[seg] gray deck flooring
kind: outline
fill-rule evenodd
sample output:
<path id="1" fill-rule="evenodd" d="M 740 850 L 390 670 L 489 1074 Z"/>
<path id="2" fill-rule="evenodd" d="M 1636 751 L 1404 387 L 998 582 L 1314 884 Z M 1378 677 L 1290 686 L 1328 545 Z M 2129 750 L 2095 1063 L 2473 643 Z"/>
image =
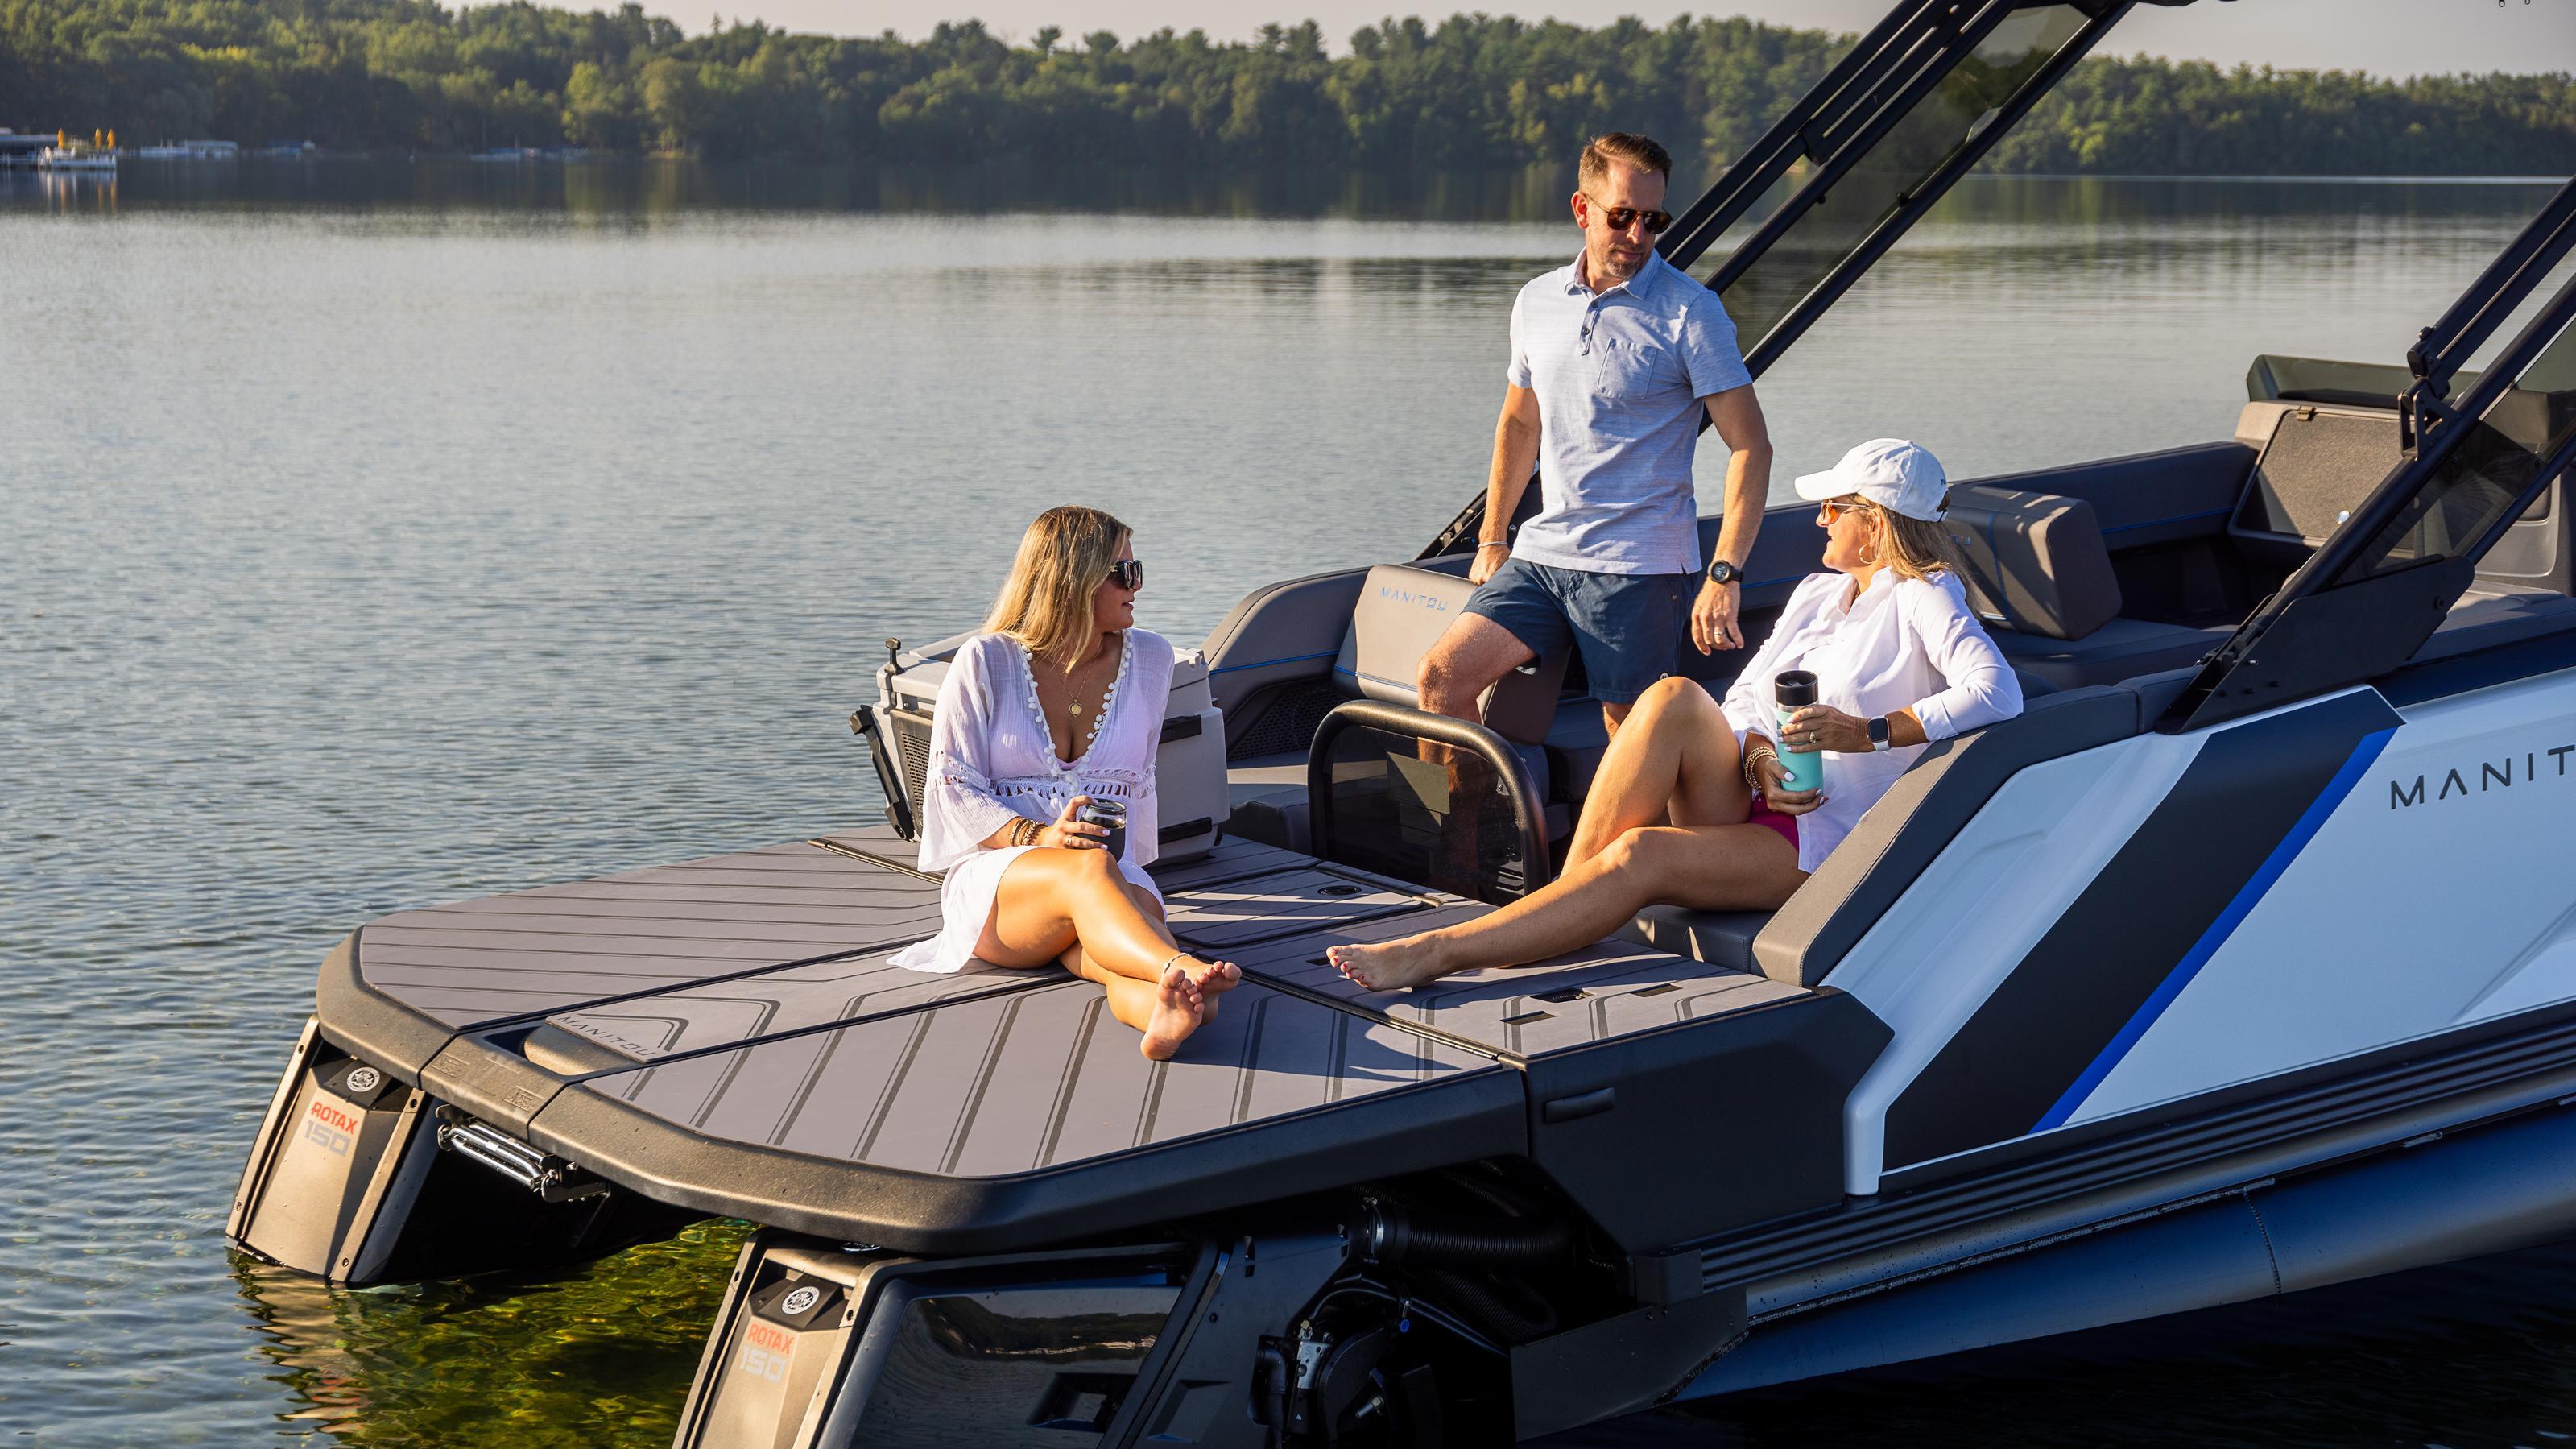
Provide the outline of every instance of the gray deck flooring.
<path id="1" fill-rule="evenodd" d="M 938 884 L 798 843 L 388 916 L 365 927 L 361 969 L 367 986 L 430 1018 L 459 1030 L 627 994 L 684 987 L 698 981 L 894 945 L 936 932 L 939 917 Z"/>
<path id="2" fill-rule="evenodd" d="M 1025 1171 L 1160 1143 L 1494 1066 L 1491 1060 L 1404 1030 L 1249 983 L 1227 994 L 1217 1020 L 1200 1029 L 1179 1059 L 1153 1064 L 1138 1054 L 1135 1033 L 1112 1019 L 1096 984 L 1061 979 L 1040 989 L 978 999 L 592 1080 L 579 1090 L 601 1092 L 706 1135 L 832 1159 L 921 1172 L 983 1177 Z"/>
<path id="3" fill-rule="evenodd" d="M 1247 977 L 1173 1062 L 1147 1063 L 1094 984 L 1048 969 L 916 973 L 889 964 L 894 949 L 937 931 L 939 883 L 907 868 L 909 846 L 880 831 L 776 847 L 389 917 L 365 928 L 358 964 L 372 993 L 456 1029 L 441 1068 L 541 1118 L 559 1098 L 615 1102 L 704 1139 L 786 1151 L 827 1161 L 971 1177 L 1036 1171 L 1421 1088 L 1444 1088 L 1392 1120 L 1436 1121 L 1449 1084 L 1513 1071 L 1522 1060 L 1803 993 L 1761 977 L 1612 940 L 1532 967 L 1467 974 L 1407 993 L 1365 993 L 1323 963 L 1333 942 L 1382 939 L 1473 918 L 1492 908 L 1264 846 L 1231 841 L 1207 858 L 1159 871 L 1176 937 L 1243 965 Z"/>

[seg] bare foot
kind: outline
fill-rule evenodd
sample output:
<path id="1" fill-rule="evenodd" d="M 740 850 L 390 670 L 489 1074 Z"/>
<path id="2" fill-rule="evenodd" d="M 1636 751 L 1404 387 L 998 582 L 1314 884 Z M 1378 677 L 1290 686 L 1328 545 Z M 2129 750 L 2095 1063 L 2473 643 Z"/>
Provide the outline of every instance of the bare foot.
<path id="1" fill-rule="evenodd" d="M 1197 968 L 1191 971 L 1193 983 L 1204 997 L 1211 997 L 1231 990 L 1242 981 L 1240 969 L 1234 963 L 1223 961 L 1201 961 L 1191 958 Z"/>
<path id="2" fill-rule="evenodd" d="M 1327 960 L 1348 978 L 1369 991 L 1387 991 L 1407 988 L 1444 974 L 1435 949 L 1422 937 L 1416 936 L 1379 944 L 1341 944 L 1328 947 Z"/>
<path id="3" fill-rule="evenodd" d="M 1175 1055 L 1185 1040 L 1200 1024 L 1203 1013 L 1203 999 L 1187 970 L 1177 963 L 1165 971 L 1160 980 L 1156 1006 L 1142 1034 L 1140 1049 L 1149 1060 L 1165 1060 Z"/>

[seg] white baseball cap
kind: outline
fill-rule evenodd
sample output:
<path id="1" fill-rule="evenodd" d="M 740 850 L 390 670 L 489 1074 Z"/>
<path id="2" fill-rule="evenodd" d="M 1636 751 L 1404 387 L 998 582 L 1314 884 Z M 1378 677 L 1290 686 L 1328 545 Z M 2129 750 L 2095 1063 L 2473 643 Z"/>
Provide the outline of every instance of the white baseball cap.
<path id="1" fill-rule="evenodd" d="M 1884 438 L 1868 441 L 1849 450 L 1831 470 L 1797 477 L 1793 485 L 1800 498 L 1821 502 L 1854 494 L 1892 512 L 1927 522 L 1944 518 L 1947 477 L 1941 463 L 1927 450 L 1908 440 Z"/>

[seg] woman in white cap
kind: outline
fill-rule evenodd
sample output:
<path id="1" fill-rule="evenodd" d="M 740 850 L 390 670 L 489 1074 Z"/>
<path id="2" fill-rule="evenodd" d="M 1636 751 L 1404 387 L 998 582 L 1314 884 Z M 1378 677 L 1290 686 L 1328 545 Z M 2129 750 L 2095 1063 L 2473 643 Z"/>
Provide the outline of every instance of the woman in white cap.
<path id="1" fill-rule="evenodd" d="M 1397 989 L 1461 970 L 1536 961 L 1607 938 L 1653 901 L 1712 910 L 1770 910 L 1783 904 L 1929 742 L 2017 715 L 2023 700 L 2014 674 L 1967 606 L 1942 526 L 1947 477 L 1931 453 L 1904 440 L 1880 439 L 1852 448 L 1832 470 L 1796 479 L 1797 494 L 1818 503 L 1826 569 L 1800 582 L 1766 640 L 1720 703 L 1693 680 L 1667 676 L 1648 690 L 1606 752 L 1555 882 L 1499 910 L 1460 925 L 1376 945 L 1335 945 L 1328 954 L 1343 973 L 1371 990 Z M 1819 702 L 1778 718 L 1774 681 L 1791 669 L 1815 675 Z M 1830 755 L 1822 790 L 1789 790 L 1781 750 Z"/>

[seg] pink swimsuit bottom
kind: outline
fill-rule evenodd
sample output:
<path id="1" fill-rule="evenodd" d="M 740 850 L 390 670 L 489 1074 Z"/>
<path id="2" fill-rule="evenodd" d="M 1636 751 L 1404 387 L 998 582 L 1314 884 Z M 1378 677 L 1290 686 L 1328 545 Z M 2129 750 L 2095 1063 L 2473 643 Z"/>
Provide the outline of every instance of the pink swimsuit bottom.
<path id="1" fill-rule="evenodd" d="M 1799 847 L 1799 841 L 1796 817 L 1773 810 L 1758 794 L 1753 799 L 1746 823 L 1765 827 L 1776 831 L 1789 845 L 1794 853 Z"/>

